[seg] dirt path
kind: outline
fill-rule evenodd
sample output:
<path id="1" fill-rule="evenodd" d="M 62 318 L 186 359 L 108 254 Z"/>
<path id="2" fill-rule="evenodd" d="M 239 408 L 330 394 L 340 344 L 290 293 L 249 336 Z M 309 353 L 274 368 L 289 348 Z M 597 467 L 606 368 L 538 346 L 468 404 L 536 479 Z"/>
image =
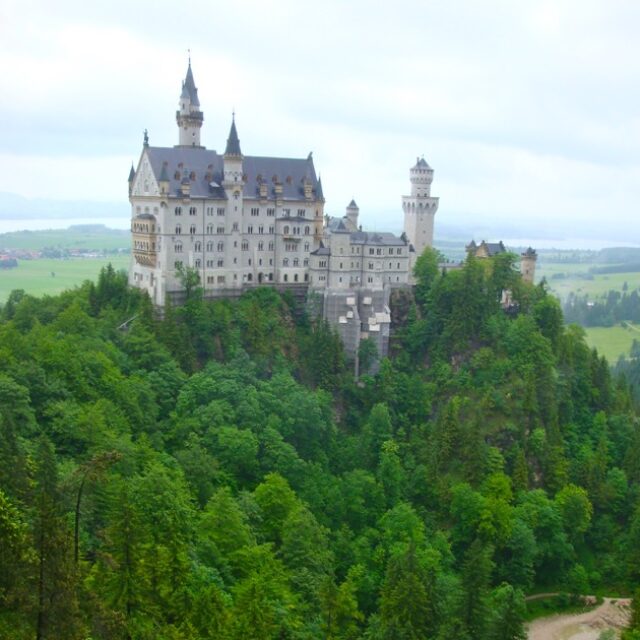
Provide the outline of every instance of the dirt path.
<path id="1" fill-rule="evenodd" d="M 608 629 L 620 630 L 628 623 L 630 599 L 623 599 L 605 598 L 602 604 L 591 611 L 580 614 L 561 614 L 535 620 L 528 627 L 528 640 L 597 640 L 601 632 Z"/>

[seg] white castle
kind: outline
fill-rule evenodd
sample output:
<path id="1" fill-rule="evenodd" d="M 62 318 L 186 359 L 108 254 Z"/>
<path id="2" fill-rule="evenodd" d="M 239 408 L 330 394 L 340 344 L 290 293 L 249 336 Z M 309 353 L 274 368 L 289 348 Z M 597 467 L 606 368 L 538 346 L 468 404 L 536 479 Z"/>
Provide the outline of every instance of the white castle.
<path id="1" fill-rule="evenodd" d="M 206 298 L 235 296 L 250 288 L 267 285 L 308 295 L 322 302 L 319 312 L 338 329 L 348 353 L 355 354 L 362 339 L 373 338 L 382 356 L 387 352 L 390 319 L 389 298 L 391 289 L 409 286 L 415 257 L 433 243 L 434 218 L 439 202 L 430 193 L 434 170 L 422 158 L 410 169 L 411 195 L 403 196 L 404 232 L 401 237 L 392 233 L 364 232 L 358 222 L 359 208 L 352 199 L 343 217 L 325 216 L 325 202 L 321 180 L 317 177 L 311 153 L 307 158 L 280 158 L 242 155 L 234 115 L 224 155 L 200 145 L 203 119 L 190 61 L 176 114 L 180 143 L 173 147 L 150 147 L 146 131 L 143 148 L 136 171 L 132 166 L 128 180 L 132 217 L 132 258 L 129 275 L 130 285 L 146 290 L 154 304 L 162 307 L 169 301 L 180 302 L 184 295 L 180 272 L 182 266 L 197 270 Z"/>

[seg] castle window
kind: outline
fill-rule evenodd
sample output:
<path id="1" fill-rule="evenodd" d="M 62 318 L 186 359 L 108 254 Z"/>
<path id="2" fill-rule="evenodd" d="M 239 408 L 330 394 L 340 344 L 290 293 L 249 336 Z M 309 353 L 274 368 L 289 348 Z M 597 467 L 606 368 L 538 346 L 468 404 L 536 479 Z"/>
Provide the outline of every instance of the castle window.
<path id="1" fill-rule="evenodd" d="M 247 229 L 247 233 L 250 234 L 254 233 L 253 232 L 253 226 L 251 225 L 249 225 Z"/>
<path id="2" fill-rule="evenodd" d="M 217 250 L 220 252 L 224 250 L 224 243 L 222 242 L 218 242 L 217 246 Z"/>
<path id="3" fill-rule="evenodd" d="M 207 268 L 213 268 L 214 264 L 214 261 L 212 260 L 207 260 L 206 263 Z"/>
<path id="4" fill-rule="evenodd" d="M 216 233 L 219 234 L 224 234 L 225 230 L 225 227 L 223 226 L 218 226 L 216 229 Z"/>
<path id="5" fill-rule="evenodd" d="M 402 254 L 402 249 L 400 248 L 397 249 L 397 254 L 400 255 Z"/>
<path id="6" fill-rule="evenodd" d="M 249 244 L 247 240 L 243 240 L 242 242 L 242 246 L 241 247 L 243 251 L 247 251 L 249 248 Z"/>
<path id="7" fill-rule="evenodd" d="M 268 276 L 269 281 L 273 281 L 273 273 L 269 273 Z"/>
<path id="8" fill-rule="evenodd" d="M 261 251 L 264 249 L 264 244 L 262 241 L 258 243 L 258 250 Z"/>
<path id="9" fill-rule="evenodd" d="M 372 255 L 374 255 L 375 251 L 374 248 L 370 248 L 369 250 L 369 254 Z"/>
<path id="10" fill-rule="evenodd" d="M 272 241 L 270 241 L 268 245 L 268 249 L 269 251 L 273 251 L 274 249 L 274 242 Z"/>
<path id="11" fill-rule="evenodd" d="M 224 216 L 225 214 L 225 209 L 224 207 L 221 207 L 217 208 L 217 215 L 220 216 Z"/>
<path id="12" fill-rule="evenodd" d="M 263 262 L 262 258 L 260 258 L 258 264 L 260 266 L 264 265 L 263 264 Z"/>
<path id="13" fill-rule="evenodd" d="M 283 267 L 288 267 L 289 265 L 289 260 L 288 258 L 284 258 L 283 261 Z"/>
<path id="14" fill-rule="evenodd" d="M 267 216 L 271 216 L 271 217 L 275 216 L 275 208 L 268 208 L 267 211 Z"/>
<path id="15" fill-rule="evenodd" d="M 213 284 L 215 279 L 214 280 L 214 276 L 207 276 L 207 284 Z"/>
<path id="16" fill-rule="evenodd" d="M 304 231 L 305 235 L 309 235 L 310 233 L 310 228 L 309 226 L 305 226 L 305 230 Z"/>
<path id="17" fill-rule="evenodd" d="M 199 252 L 203 251 L 202 250 L 202 246 L 200 241 L 197 241 L 194 246 L 194 251 Z"/>
<path id="18" fill-rule="evenodd" d="M 310 250 L 310 246 L 309 242 L 306 242 L 304 245 L 304 251 L 307 252 Z"/>
<path id="19" fill-rule="evenodd" d="M 309 259 L 307 258 L 305 258 L 303 262 L 303 265 L 304 267 L 308 267 L 309 263 Z"/>
<path id="20" fill-rule="evenodd" d="M 206 233 L 210 235 L 213 234 L 213 226 L 212 224 L 208 224 L 206 227 Z"/>
<path id="21" fill-rule="evenodd" d="M 400 269 L 401 268 L 401 264 L 399 261 L 397 264 L 397 269 Z"/>
<path id="22" fill-rule="evenodd" d="M 388 252 L 390 256 L 391 255 L 393 254 L 393 248 L 389 248 Z"/>
<path id="23" fill-rule="evenodd" d="M 225 282 L 225 276 L 218 276 L 217 278 L 217 282 L 220 284 L 224 284 Z"/>
<path id="24" fill-rule="evenodd" d="M 288 275 L 286 274 L 285 273 L 283 278 L 284 282 L 288 282 Z"/>
<path id="25" fill-rule="evenodd" d="M 195 234 L 196 232 L 196 227 L 195 225 L 191 225 L 190 228 L 190 234 Z"/>
<path id="26" fill-rule="evenodd" d="M 248 261 L 248 266 L 252 266 L 252 261 L 250 258 Z"/>
<path id="27" fill-rule="evenodd" d="M 289 226 L 287 225 L 285 225 L 283 231 L 284 234 L 287 235 L 289 234 L 290 230 Z"/>
<path id="28" fill-rule="evenodd" d="M 181 225 L 177 224 L 175 228 L 175 233 L 176 235 L 180 235 L 181 233 Z"/>
<path id="29" fill-rule="evenodd" d="M 379 248 L 376 250 L 376 254 L 378 255 L 382 255 L 382 250 L 383 249 Z"/>
<path id="30" fill-rule="evenodd" d="M 189 215 L 194 216 L 196 215 L 197 211 L 196 207 L 190 207 L 189 211 Z"/>
<path id="31" fill-rule="evenodd" d="M 287 242 L 286 244 L 285 242 L 285 250 L 288 252 L 295 252 L 297 247 L 296 248 L 296 243 L 291 242 Z"/>
<path id="32" fill-rule="evenodd" d="M 195 268 L 201 268 L 201 259 L 196 259 L 195 262 Z"/>
<path id="33" fill-rule="evenodd" d="M 299 265 L 299 260 L 298 258 L 294 258 L 293 261 L 293 265 L 294 267 L 298 267 Z"/>
<path id="34" fill-rule="evenodd" d="M 218 259 L 217 264 L 218 267 L 223 267 L 223 261 L 222 259 Z"/>
<path id="35" fill-rule="evenodd" d="M 176 217 L 177 216 L 181 216 L 182 212 L 182 210 L 180 206 L 179 206 L 174 209 Z"/>
<path id="36" fill-rule="evenodd" d="M 343 264 L 341 261 L 339 264 L 339 268 L 341 269 L 343 268 Z"/>
<path id="37" fill-rule="evenodd" d="M 247 277 L 247 279 L 250 283 L 252 280 L 252 274 L 248 274 Z"/>
<path id="38" fill-rule="evenodd" d="M 309 278 L 309 274 L 307 273 L 305 273 L 304 276 L 304 281 L 307 282 L 308 282 Z"/>
<path id="39" fill-rule="evenodd" d="M 273 234 L 274 232 L 274 226 L 269 226 L 269 234 Z"/>
<path id="40" fill-rule="evenodd" d="M 174 251 L 175 253 L 179 253 L 182 252 L 182 244 L 180 243 L 178 243 L 174 245 Z"/>
<path id="41" fill-rule="evenodd" d="M 208 252 L 212 252 L 214 248 L 214 244 L 212 241 L 208 241 L 206 245 L 206 249 Z"/>
<path id="42" fill-rule="evenodd" d="M 373 277 L 369 276 L 368 279 L 368 283 L 373 283 Z"/>
<path id="43" fill-rule="evenodd" d="M 259 226 L 258 228 L 258 232 L 259 234 L 263 234 L 264 232 L 264 228 L 263 226 Z"/>
<path id="44" fill-rule="evenodd" d="M 288 208 L 284 209 L 283 210 L 283 215 L 289 217 L 290 215 L 291 210 Z"/>
<path id="45" fill-rule="evenodd" d="M 298 216 L 303 217 L 305 217 L 306 214 L 305 209 L 298 209 Z"/>
<path id="46" fill-rule="evenodd" d="M 259 215 L 259 208 L 251 208 L 251 216 L 255 216 L 254 217 Z"/>
<path id="47" fill-rule="evenodd" d="M 371 262 L 368 264 L 368 268 L 371 270 L 375 269 L 374 268 L 374 263 Z"/>
<path id="48" fill-rule="evenodd" d="M 297 282 L 298 282 L 298 274 L 296 274 L 298 273 L 294 274 L 294 281 Z"/>
<path id="49" fill-rule="evenodd" d="M 232 230 L 235 232 L 237 232 L 239 229 L 239 225 L 236 221 L 235 223 L 234 221 Z"/>

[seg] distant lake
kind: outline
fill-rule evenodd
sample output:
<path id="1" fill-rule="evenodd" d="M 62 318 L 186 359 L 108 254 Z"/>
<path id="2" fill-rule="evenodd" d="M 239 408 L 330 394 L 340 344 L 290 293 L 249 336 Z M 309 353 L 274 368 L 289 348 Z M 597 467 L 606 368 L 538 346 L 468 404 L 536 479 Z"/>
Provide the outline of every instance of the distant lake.
<path id="1" fill-rule="evenodd" d="M 65 229 L 72 225 L 89 224 L 101 224 L 113 229 L 129 229 L 131 223 L 128 217 L 85 217 L 81 218 L 61 218 L 57 219 L 53 218 L 15 219 L 0 219 L 0 233 L 27 230 L 31 231 L 53 229 Z"/>

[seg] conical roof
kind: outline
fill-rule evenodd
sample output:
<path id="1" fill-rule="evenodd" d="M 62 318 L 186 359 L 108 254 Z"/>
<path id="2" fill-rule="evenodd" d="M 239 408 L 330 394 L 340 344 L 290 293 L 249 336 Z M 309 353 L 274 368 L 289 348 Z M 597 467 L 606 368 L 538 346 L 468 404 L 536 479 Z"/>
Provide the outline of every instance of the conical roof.
<path id="1" fill-rule="evenodd" d="M 233 116 L 229 135 L 224 156 L 228 155 L 241 156 L 240 142 L 239 140 L 235 123 L 235 116 Z"/>
<path id="2" fill-rule="evenodd" d="M 199 107 L 200 105 L 192 71 L 190 62 L 189 60 L 188 68 L 183 86 L 182 97 L 189 97 L 192 105 Z"/>
<path id="3" fill-rule="evenodd" d="M 132 163 L 128 179 L 129 182 L 131 182 L 134 180 L 135 176 L 135 172 L 134 168 L 133 163 Z"/>

